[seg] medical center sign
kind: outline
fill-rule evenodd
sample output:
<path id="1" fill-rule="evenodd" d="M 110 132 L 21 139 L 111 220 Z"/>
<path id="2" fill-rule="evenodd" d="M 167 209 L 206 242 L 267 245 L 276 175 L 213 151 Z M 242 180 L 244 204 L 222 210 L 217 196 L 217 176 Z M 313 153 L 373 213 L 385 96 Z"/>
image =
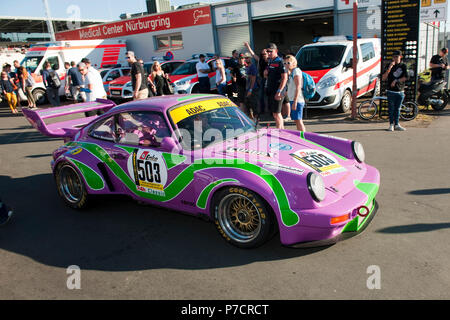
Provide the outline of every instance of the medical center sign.
<path id="1" fill-rule="evenodd" d="M 211 14 L 209 6 L 192 9 L 172 12 L 121 21 L 90 27 L 56 33 L 56 40 L 88 40 L 113 38 L 143 33 L 166 30 L 186 27 L 207 24 L 211 24 Z"/>

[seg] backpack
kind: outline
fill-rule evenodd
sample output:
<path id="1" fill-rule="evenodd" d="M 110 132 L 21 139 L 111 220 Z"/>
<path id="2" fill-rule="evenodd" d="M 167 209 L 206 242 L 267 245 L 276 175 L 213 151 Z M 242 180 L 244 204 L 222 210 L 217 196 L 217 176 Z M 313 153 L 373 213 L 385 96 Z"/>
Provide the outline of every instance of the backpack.
<path id="1" fill-rule="evenodd" d="M 50 78 L 48 82 L 49 82 L 49 86 L 53 88 L 57 89 L 61 86 L 61 82 L 59 77 L 57 73 L 54 71 L 50 71 L 49 74 Z"/>
<path id="2" fill-rule="evenodd" d="M 308 74 L 302 71 L 303 84 L 302 88 L 302 92 L 305 99 L 310 99 L 314 96 L 316 91 L 315 84 L 315 83 L 312 77 Z"/>

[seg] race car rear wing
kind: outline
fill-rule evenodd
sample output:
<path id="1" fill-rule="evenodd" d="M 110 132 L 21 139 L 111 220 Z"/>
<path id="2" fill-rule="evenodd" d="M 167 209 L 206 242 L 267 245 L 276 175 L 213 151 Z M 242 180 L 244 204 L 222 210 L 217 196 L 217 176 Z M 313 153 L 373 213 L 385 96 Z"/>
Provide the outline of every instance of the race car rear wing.
<path id="1" fill-rule="evenodd" d="M 36 110 L 22 109 L 24 115 L 33 127 L 46 136 L 51 137 L 63 138 L 66 140 L 71 140 L 82 127 L 98 117 L 98 115 L 89 116 L 81 118 L 77 118 L 58 122 L 47 123 L 43 120 L 55 118 L 93 111 L 102 110 L 107 111 L 117 105 L 114 102 L 106 99 L 95 99 L 97 101 L 74 104 L 63 106 Z"/>

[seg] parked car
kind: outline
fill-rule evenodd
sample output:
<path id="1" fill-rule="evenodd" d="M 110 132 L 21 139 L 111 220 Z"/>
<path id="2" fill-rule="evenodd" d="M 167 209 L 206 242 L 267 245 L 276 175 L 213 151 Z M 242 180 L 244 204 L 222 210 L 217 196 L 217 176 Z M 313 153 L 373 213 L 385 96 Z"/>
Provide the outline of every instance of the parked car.
<path id="1" fill-rule="evenodd" d="M 238 247 L 251 248 L 262 245 L 278 232 L 283 246 L 310 246 L 327 245 L 360 232 L 369 224 L 377 210 L 376 196 L 380 185 L 380 171 L 365 163 L 365 152 L 360 142 L 315 133 L 257 127 L 230 99 L 217 95 L 171 95 L 130 102 L 117 106 L 111 101 L 99 99 L 95 102 L 38 110 L 23 109 L 24 115 L 35 128 L 50 137 L 64 138 L 67 143 L 54 151 L 51 163 L 58 193 L 67 206 L 77 210 L 88 206 L 92 197 L 101 194 L 126 195 L 138 201 L 186 213 L 212 221 L 225 240 Z M 55 122 L 55 118 L 103 108 L 106 112 L 99 116 Z M 44 122 L 49 118 L 53 118 L 51 125 Z"/>
<path id="2" fill-rule="evenodd" d="M 186 62 L 180 66 L 170 75 L 170 79 L 172 83 L 174 88 L 174 92 L 178 94 L 182 94 L 199 93 L 199 86 L 196 65 L 200 60 L 198 59 L 191 59 Z M 227 79 L 227 83 L 231 81 L 231 76 L 230 71 L 228 68 L 230 65 L 230 58 L 226 57 L 220 58 L 224 61 Z M 212 91 L 217 90 L 216 82 L 215 80 L 216 72 L 214 71 L 209 73 L 210 83 L 210 87 Z M 211 69 L 215 60 L 210 58 L 205 61 L 210 65 Z"/>
<path id="3" fill-rule="evenodd" d="M 345 36 L 332 36 L 319 38 L 317 42 L 303 46 L 296 55 L 299 68 L 303 71 L 311 76 L 316 84 L 316 94 L 306 102 L 309 108 L 337 109 L 342 112 L 348 112 L 351 107 L 353 79 L 353 41 L 348 40 Z M 381 66 L 381 39 L 371 38 L 366 39 L 357 39 L 358 55 L 359 57 L 357 67 L 357 96 L 359 97 L 370 92 L 379 93 L 381 80 L 380 78 Z"/>
<path id="4" fill-rule="evenodd" d="M 131 77 L 128 73 L 128 75 L 120 77 L 109 83 L 109 93 L 107 90 L 108 97 L 115 99 L 125 100 L 132 99 L 133 95 L 131 80 Z M 173 71 L 185 62 L 185 60 L 171 60 L 169 61 L 164 61 L 160 62 L 162 70 L 166 73 L 170 75 Z M 151 72 L 151 68 L 154 62 L 154 61 L 144 63 L 144 70 L 148 76 Z"/>

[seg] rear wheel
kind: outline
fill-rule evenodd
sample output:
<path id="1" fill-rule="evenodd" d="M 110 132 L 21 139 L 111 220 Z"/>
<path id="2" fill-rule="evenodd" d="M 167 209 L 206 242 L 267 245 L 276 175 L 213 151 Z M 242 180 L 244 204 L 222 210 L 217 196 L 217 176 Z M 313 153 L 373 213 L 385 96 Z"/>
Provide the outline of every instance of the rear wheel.
<path id="1" fill-rule="evenodd" d="M 412 120 L 416 118 L 419 110 L 417 104 L 413 102 L 410 101 L 410 102 L 403 103 L 400 109 L 400 118 L 406 121 L 408 121 Z"/>
<path id="2" fill-rule="evenodd" d="M 32 94 L 34 99 L 36 103 L 36 105 L 42 105 L 46 103 L 47 101 L 46 92 L 44 89 L 40 88 L 36 88 L 36 89 L 32 91 Z"/>
<path id="3" fill-rule="evenodd" d="M 432 103 L 431 105 L 434 110 L 439 111 L 443 110 L 447 105 L 448 103 L 449 98 L 448 98 L 447 94 L 440 92 L 439 93 L 430 98 L 431 99 L 435 99 L 433 100 L 441 102 L 439 103 Z"/>
<path id="4" fill-rule="evenodd" d="M 87 206 L 88 198 L 88 194 L 85 186 L 81 177 L 78 172 L 71 164 L 67 163 L 63 163 L 59 165 L 55 171 L 55 176 L 57 188 L 59 194 L 66 204 L 72 208 L 77 209 L 82 209 Z"/>
<path id="5" fill-rule="evenodd" d="M 375 117 L 376 113 L 377 115 L 378 108 L 375 102 L 371 100 L 366 100 L 366 101 L 361 102 L 358 108 L 358 113 L 361 118 L 365 120 L 369 120 Z"/>
<path id="6" fill-rule="evenodd" d="M 237 247 L 246 248 L 254 248 L 263 244 L 269 240 L 274 233 L 275 223 L 273 215 L 264 200 L 254 192 L 244 188 L 238 187 L 228 187 L 216 193 L 212 208 L 216 227 L 221 235 L 229 242 Z"/>
<path id="7" fill-rule="evenodd" d="M 341 103 L 338 109 L 338 111 L 343 112 L 341 113 L 346 113 L 351 109 L 352 95 L 350 91 L 348 90 L 346 90 L 341 100 Z"/>

